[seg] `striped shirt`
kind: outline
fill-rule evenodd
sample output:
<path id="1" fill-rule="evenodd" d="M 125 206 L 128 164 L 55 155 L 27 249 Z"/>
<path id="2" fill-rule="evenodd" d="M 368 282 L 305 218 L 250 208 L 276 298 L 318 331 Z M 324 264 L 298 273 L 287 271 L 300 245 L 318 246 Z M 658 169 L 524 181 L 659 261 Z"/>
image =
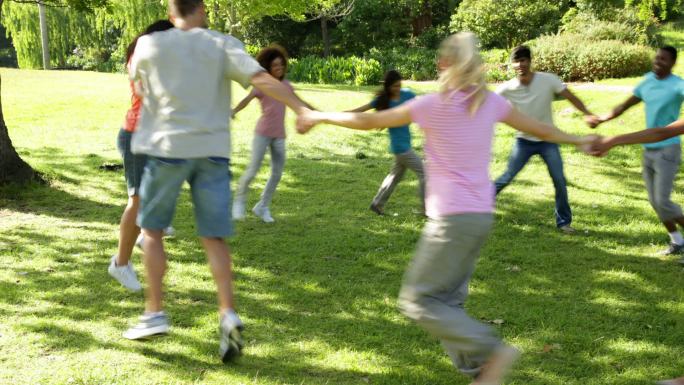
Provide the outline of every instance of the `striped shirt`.
<path id="1" fill-rule="evenodd" d="M 484 103 L 473 116 L 470 112 L 466 92 L 454 92 L 449 94 L 430 94 L 408 102 L 408 106 L 412 119 L 425 131 L 425 145 L 427 184 L 426 199 L 426 214 L 432 218 L 468 213 L 490 213 L 494 211 L 494 189 L 489 177 L 489 169 L 495 124 L 507 117 L 512 108 L 504 97 L 489 92 Z"/>

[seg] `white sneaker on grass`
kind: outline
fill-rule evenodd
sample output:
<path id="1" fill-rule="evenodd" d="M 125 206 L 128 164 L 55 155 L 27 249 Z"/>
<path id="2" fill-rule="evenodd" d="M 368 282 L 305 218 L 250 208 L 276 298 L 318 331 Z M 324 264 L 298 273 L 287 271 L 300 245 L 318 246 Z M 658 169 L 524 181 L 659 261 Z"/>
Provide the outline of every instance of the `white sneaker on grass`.
<path id="1" fill-rule="evenodd" d="M 166 237 L 172 237 L 176 235 L 176 229 L 171 226 L 168 227 L 163 230 L 163 235 Z M 145 235 L 141 232 L 136 240 L 135 245 L 137 247 L 141 250 L 143 250 L 144 236 Z"/>
<path id="2" fill-rule="evenodd" d="M 245 203 L 241 200 L 240 199 L 236 199 L 233 203 L 232 210 L 232 219 L 237 221 L 242 220 L 246 217 L 246 207 Z"/>
<path id="3" fill-rule="evenodd" d="M 254 214 L 260 218 L 265 222 L 267 223 L 271 223 L 275 222 L 275 221 L 270 212 L 270 210 L 268 206 L 263 206 L 260 202 L 256 204 L 252 210 Z"/>
<path id="4" fill-rule="evenodd" d="M 146 338 L 155 335 L 168 333 L 169 329 L 170 329 L 168 319 L 164 312 L 161 312 L 150 315 L 146 315 L 140 316 L 138 324 L 123 333 L 123 337 L 130 340 L 136 340 Z"/>
<path id="5" fill-rule="evenodd" d="M 136 292 L 142 289 L 141 285 L 130 261 L 126 265 L 122 266 L 116 266 L 117 255 L 112 256 L 108 270 L 109 275 L 116 279 L 121 285 L 130 290 Z"/>
<path id="6" fill-rule="evenodd" d="M 242 322 L 236 313 L 232 310 L 228 310 L 221 316 L 219 326 L 220 335 L 219 348 L 219 355 L 224 363 L 231 361 L 240 355 L 243 345 L 241 333 L 244 328 Z"/>

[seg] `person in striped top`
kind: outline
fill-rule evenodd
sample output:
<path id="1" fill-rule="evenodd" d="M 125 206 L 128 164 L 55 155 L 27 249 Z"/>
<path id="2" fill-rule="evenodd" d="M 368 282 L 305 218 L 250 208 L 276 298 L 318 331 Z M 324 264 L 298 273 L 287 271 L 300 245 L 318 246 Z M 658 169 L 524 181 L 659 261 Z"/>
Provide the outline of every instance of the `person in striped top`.
<path id="1" fill-rule="evenodd" d="M 574 144 L 588 152 L 592 143 L 598 140 L 597 136 L 581 137 L 567 134 L 550 125 L 528 117 L 512 108 L 506 99 L 487 90 L 483 61 L 478 49 L 478 40 L 474 34 L 463 32 L 447 38 L 440 47 L 440 91 L 420 97 L 395 108 L 371 114 L 353 113 L 308 112 L 300 116 L 297 125 L 299 132 L 304 133 L 320 122 L 362 130 L 405 125 L 415 121 L 425 133 L 426 173 L 426 212 L 428 219 L 414 257 L 406 272 L 399 297 L 399 310 L 441 341 L 456 367 L 463 373 L 475 377 L 474 385 L 500 385 L 506 373 L 519 353 L 515 348 L 505 345 L 490 327 L 468 316 L 463 308 L 468 292 L 468 285 L 480 252 L 493 225 L 494 187 L 489 177 L 495 123 L 503 122 L 516 129 L 550 142 Z"/>

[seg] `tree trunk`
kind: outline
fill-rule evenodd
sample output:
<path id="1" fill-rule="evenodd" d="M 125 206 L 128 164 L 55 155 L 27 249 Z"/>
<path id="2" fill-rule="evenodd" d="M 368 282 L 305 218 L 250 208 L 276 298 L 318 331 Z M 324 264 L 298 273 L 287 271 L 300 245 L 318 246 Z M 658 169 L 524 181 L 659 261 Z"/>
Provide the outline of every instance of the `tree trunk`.
<path id="1" fill-rule="evenodd" d="M 10 139 L 2 110 L 1 93 L 0 94 L 0 185 L 4 185 L 10 183 L 26 183 L 30 181 L 41 181 L 39 175 L 27 164 L 21 159 L 14 148 Z M 0 11 L 2 7 L 3 0 L 0 0 Z M 0 82 L 0 91 L 1 89 L 1 80 Z"/>
<path id="2" fill-rule="evenodd" d="M 41 36 L 42 48 L 43 66 L 44 70 L 51 70 L 49 47 L 49 42 L 48 29 L 45 5 L 41 2 L 38 2 L 40 24 Z"/>
<path id="3" fill-rule="evenodd" d="M 418 36 L 423 33 L 426 29 L 432 26 L 433 20 L 432 7 L 429 1 L 425 1 L 423 4 L 423 7 L 419 15 L 415 16 L 412 20 L 413 36 Z"/>
<path id="4" fill-rule="evenodd" d="M 330 56 L 331 46 L 329 33 L 328 28 L 328 19 L 326 15 L 321 15 L 320 19 L 321 27 L 322 38 L 324 46 L 324 57 L 326 57 Z"/>

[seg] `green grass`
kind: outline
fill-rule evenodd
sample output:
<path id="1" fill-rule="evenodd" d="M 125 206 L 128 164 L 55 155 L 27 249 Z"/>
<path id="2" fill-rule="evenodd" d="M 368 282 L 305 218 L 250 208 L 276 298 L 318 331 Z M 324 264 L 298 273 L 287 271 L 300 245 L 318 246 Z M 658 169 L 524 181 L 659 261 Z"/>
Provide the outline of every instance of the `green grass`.
<path id="1" fill-rule="evenodd" d="M 179 235 L 167 241 L 170 258 L 166 302 L 174 330 L 169 336 L 146 342 L 128 342 L 119 336 L 142 311 L 143 295 L 126 292 L 105 274 L 110 255 L 115 252 L 117 223 L 126 199 L 122 174 L 97 169 L 103 162 L 119 162 L 114 140 L 128 104 L 128 88 L 124 76 L 78 72 L 2 71 L 3 108 L 13 141 L 23 158 L 49 178 L 49 185 L 0 189 L 0 383 L 15 384 L 450 384 L 465 385 L 469 381 L 455 371 L 438 343 L 396 311 L 396 297 L 403 272 L 412 255 L 424 221 L 411 212 L 417 207 L 416 180 L 412 175 L 397 190 L 387 208 L 391 216 L 377 217 L 366 208 L 392 162 L 384 132 L 361 133 L 325 126 L 305 136 L 290 134 L 285 175 L 272 206 L 277 222 L 268 226 L 251 217 L 239 225 L 231 244 L 234 251 L 237 301 L 247 327 L 245 355 L 236 364 L 225 366 L 218 361 L 214 286 L 195 232 L 188 194 L 182 196 L 174 223 Z M 578 235 L 565 237 L 554 230 L 552 184 L 543 164 L 535 158 L 499 199 L 495 228 L 478 264 L 467 309 L 473 316 L 485 320 L 503 319 L 506 323 L 496 327 L 505 339 L 525 351 L 508 384 L 628 385 L 643 384 L 684 373 L 681 357 L 684 353 L 684 271 L 672 259 L 652 256 L 668 239 L 649 206 L 640 177 L 640 148 L 620 148 L 605 159 L 591 159 L 566 146 L 563 152 Z M 374 90 L 367 88 L 297 85 L 301 96 L 324 109 L 341 110 L 366 103 Z M 256 102 L 241 113 L 233 128 L 234 152 L 232 170 L 237 177 L 244 171 L 258 108 Z M 502 172 L 515 134 L 503 126 L 497 132 L 492 175 Z M 605 112 L 624 98 L 624 93 L 579 91 L 579 95 L 597 112 Z M 644 117 L 640 106 L 600 130 L 607 134 L 642 129 Z M 555 104 L 558 125 L 577 134 L 590 132 L 564 101 Z M 269 170 L 264 167 L 253 187 L 262 189 Z M 683 203 L 682 183 L 677 184 L 674 200 Z M 421 150 L 421 134 L 415 129 L 415 147 Z M 258 199 L 256 191 L 249 198 L 252 205 Z M 139 252 L 133 258 L 140 272 Z"/>

